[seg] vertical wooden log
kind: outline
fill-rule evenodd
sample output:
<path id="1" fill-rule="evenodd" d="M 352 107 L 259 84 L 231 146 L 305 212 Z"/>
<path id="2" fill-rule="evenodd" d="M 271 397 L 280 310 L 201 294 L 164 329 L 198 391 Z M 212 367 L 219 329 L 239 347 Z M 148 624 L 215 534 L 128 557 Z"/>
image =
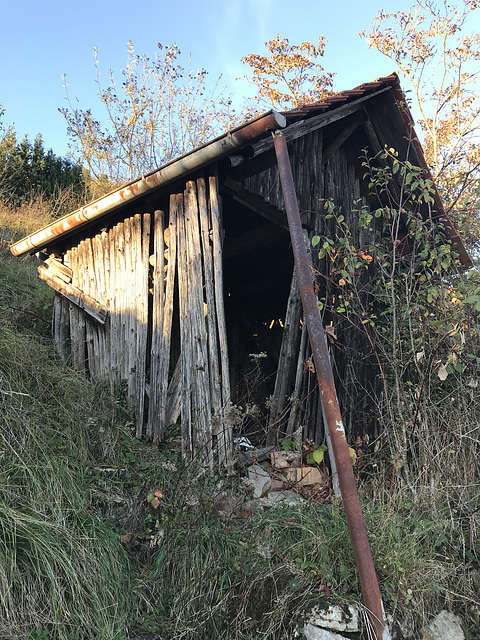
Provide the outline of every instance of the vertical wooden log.
<path id="1" fill-rule="evenodd" d="M 110 356 L 111 351 L 110 342 L 112 306 L 111 297 L 111 280 L 110 269 L 112 246 L 112 242 L 110 234 L 106 229 L 102 229 L 100 233 L 95 236 L 95 241 L 93 247 L 96 266 L 96 273 L 98 274 L 101 299 L 109 311 L 106 323 L 99 331 L 102 336 L 101 347 L 102 351 L 101 356 L 101 370 L 100 374 L 104 379 L 109 381 L 112 391 L 113 389 L 113 371 Z"/>
<path id="2" fill-rule="evenodd" d="M 105 250 L 105 243 L 104 238 L 106 234 L 105 230 L 92 238 L 92 248 L 94 264 L 96 285 L 97 299 L 102 302 L 110 311 L 107 284 L 106 273 L 107 269 L 106 266 L 107 258 Z M 109 358 L 108 335 L 108 325 L 97 326 L 98 340 L 98 361 L 99 365 L 98 376 L 104 379 L 109 379 L 109 371 L 110 367 Z"/>
<path id="3" fill-rule="evenodd" d="M 108 293 L 110 313 L 109 322 L 109 327 L 110 365 L 110 384 L 112 392 L 116 389 L 119 379 L 118 348 L 117 344 L 119 336 L 120 325 L 115 284 L 117 277 L 117 261 L 116 257 L 117 251 L 117 226 L 115 226 L 108 231 L 108 241 L 106 249 L 107 250 L 109 267 L 108 270 Z"/>
<path id="4" fill-rule="evenodd" d="M 191 181 L 187 183 L 184 195 L 184 210 L 188 296 L 187 313 L 191 343 L 190 348 L 190 360 L 189 365 L 192 369 L 192 385 L 191 389 L 192 399 L 192 411 L 191 415 L 194 452 L 202 457 L 206 462 L 208 466 L 212 467 L 211 401 L 208 377 L 208 361 L 206 343 L 206 331 L 204 310 L 202 256 L 199 225 L 198 206 L 195 183 Z"/>
<path id="5" fill-rule="evenodd" d="M 58 355 L 67 366 L 71 365 L 70 325 L 69 320 L 69 307 L 67 299 L 57 292 L 55 292 L 53 317 L 52 324 L 53 335 L 57 352 Z"/>
<path id="6" fill-rule="evenodd" d="M 160 442 L 164 432 L 163 413 L 163 397 L 166 392 L 167 381 L 164 376 L 164 360 L 169 361 L 169 353 L 166 353 L 163 328 L 164 324 L 164 307 L 165 303 L 164 282 L 164 245 L 163 212 L 158 210 L 154 212 L 153 232 L 154 236 L 153 261 L 153 270 L 152 274 L 153 292 L 152 335 L 150 373 L 150 394 L 148 420 L 146 434 L 149 439 L 153 437 L 155 442 Z M 174 215 L 176 203 L 174 196 L 171 197 L 170 216 Z"/>
<path id="7" fill-rule="evenodd" d="M 306 395 L 304 391 L 305 387 L 304 381 L 306 373 L 304 363 L 307 356 L 308 338 L 307 328 L 303 323 L 301 331 L 301 340 L 298 355 L 295 382 L 294 389 L 291 398 L 291 407 L 285 436 L 290 437 L 302 427 L 302 435 L 304 426 L 301 419 L 303 411 L 302 406 L 307 400 Z"/>
<path id="8" fill-rule="evenodd" d="M 154 212 L 153 219 L 152 290 L 152 331 L 150 361 L 150 377 L 149 381 L 150 387 L 148 418 L 146 429 L 146 435 L 148 439 L 154 438 L 154 434 L 158 433 L 160 441 L 161 426 L 157 425 L 161 418 L 159 414 L 164 381 L 160 377 L 161 359 L 164 355 L 163 340 L 164 294 L 164 255 L 163 232 L 163 211 L 158 210 Z"/>
<path id="9" fill-rule="evenodd" d="M 125 247 L 124 224 L 123 222 L 116 225 L 115 232 L 115 280 L 113 284 L 113 294 L 115 297 L 115 306 L 118 317 L 118 330 L 115 339 L 116 361 L 118 369 L 118 381 L 126 380 L 126 367 L 125 362 L 127 334 L 126 336 L 125 313 L 125 291 L 126 287 L 125 278 L 125 262 L 124 255 Z"/>
<path id="10" fill-rule="evenodd" d="M 79 269 L 79 288 L 86 293 L 96 299 L 98 299 L 97 285 L 95 277 L 95 270 L 91 239 L 87 238 L 79 243 L 78 249 L 80 262 Z M 85 318 L 86 330 L 86 340 L 87 348 L 88 368 L 90 376 L 95 379 L 98 378 L 99 370 L 99 348 L 98 323 L 88 317 Z"/>
<path id="11" fill-rule="evenodd" d="M 136 408 L 136 429 L 137 437 L 142 437 L 145 418 L 146 363 L 147 357 L 149 277 L 150 234 L 151 230 L 151 218 L 149 213 L 145 213 L 142 217 L 140 214 L 135 215 L 133 225 L 135 229 L 135 235 L 139 238 L 136 265 L 136 272 L 134 279 L 137 283 L 136 296 L 137 303 L 136 308 L 137 327 L 136 338 L 136 379 L 135 386 Z"/>
<path id="12" fill-rule="evenodd" d="M 182 454 L 185 459 L 191 460 L 194 454 L 193 445 L 191 410 L 191 364 L 192 360 L 191 351 L 192 342 L 188 314 L 188 288 L 187 255 L 185 228 L 185 219 L 183 213 L 183 196 L 179 193 L 176 197 L 177 225 L 178 259 L 179 318 L 180 324 L 181 358 L 182 390 L 181 396 Z"/>
<path id="13" fill-rule="evenodd" d="M 137 323 L 135 303 L 135 292 L 138 285 L 135 281 L 134 275 L 134 271 L 139 238 L 134 235 L 133 222 L 133 218 L 126 218 L 124 222 L 124 236 L 125 240 L 124 259 L 124 301 L 123 315 L 125 326 L 125 334 L 126 338 L 125 349 L 125 363 L 124 370 L 127 383 L 127 396 L 130 403 L 135 403 L 136 357 L 135 349 L 136 345 L 136 339 L 135 334 L 137 327 Z"/>
<path id="14" fill-rule="evenodd" d="M 225 315 L 223 273 L 223 228 L 220 204 L 218 193 L 218 181 L 216 176 L 209 176 L 209 201 L 212 235 L 212 243 L 213 273 L 216 319 L 217 323 L 220 354 L 222 397 L 221 402 L 223 410 L 229 407 L 231 400 L 229 365 L 228 346 Z M 225 423 L 225 418 L 220 421 L 221 426 L 217 429 L 217 443 L 219 459 L 221 470 L 230 473 L 233 467 L 233 427 Z"/>
<path id="15" fill-rule="evenodd" d="M 117 224 L 109 231 L 110 245 L 109 243 L 110 255 L 110 272 L 109 289 L 110 307 L 111 311 L 110 316 L 110 350 L 111 372 L 112 389 L 115 390 L 120 380 L 118 356 L 118 344 L 120 328 L 120 322 L 115 284 L 117 279 L 117 268 L 118 264 L 117 257 Z"/>
<path id="16" fill-rule="evenodd" d="M 284 433 L 287 420 L 286 412 L 295 378 L 296 366 L 298 358 L 298 350 L 300 339 L 300 320 L 302 312 L 302 305 L 296 276 L 294 271 L 292 277 L 290 290 L 285 317 L 279 361 L 269 420 L 269 431 L 267 439 L 267 444 L 272 444 Z"/>
<path id="17" fill-rule="evenodd" d="M 78 370 L 85 370 L 87 362 L 86 347 L 86 337 L 85 316 L 84 312 L 72 303 L 69 303 L 69 310 L 71 334 L 72 360 L 72 366 Z M 69 252 L 69 260 L 73 273 L 72 285 L 79 286 L 79 272 L 80 266 L 77 247 L 73 247 Z"/>
<path id="18" fill-rule="evenodd" d="M 181 358 L 179 358 L 168 386 L 165 413 L 165 425 L 167 426 L 177 421 L 181 414 Z"/>
<path id="19" fill-rule="evenodd" d="M 219 469 L 222 473 L 227 467 L 230 461 L 226 455 L 226 449 L 223 434 L 223 408 L 221 370 L 222 365 L 220 357 L 217 316 L 217 302 L 215 298 L 215 289 L 213 255 L 213 244 L 210 237 L 211 222 L 209 216 L 205 181 L 202 177 L 197 182 L 200 225 L 204 265 L 207 331 L 208 330 L 207 338 L 209 362 L 209 378 L 212 407 L 212 434 L 215 438 L 215 443 L 218 456 Z M 223 297 L 219 302 L 223 305 Z"/>
<path id="20" fill-rule="evenodd" d="M 230 401 L 231 396 L 230 391 L 229 363 L 224 301 L 223 266 L 223 228 L 217 181 L 216 176 L 209 176 L 209 195 L 213 245 L 213 262 L 214 280 L 217 320 L 219 335 L 219 341 L 221 357 L 222 393 L 222 403 L 225 407 Z"/>
<path id="21" fill-rule="evenodd" d="M 170 364 L 170 356 L 172 332 L 175 292 L 175 282 L 177 259 L 177 232 L 178 208 L 176 205 L 175 208 L 170 210 L 169 219 L 169 226 L 165 231 L 164 236 L 168 236 L 168 265 L 165 289 L 165 297 L 164 314 L 163 331 L 165 347 L 165 357 L 163 373 L 162 373 L 166 388 L 168 384 L 168 380 Z M 164 428 L 168 426 L 168 422 L 164 426 Z"/>
<path id="22" fill-rule="evenodd" d="M 207 204 L 205 180 L 202 178 L 197 181 L 198 203 L 202 249 L 204 266 L 206 310 L 206 316 L 208 335 L 209 373 L 210 389 L 213 413 L 217 414 L 222 409 L 222 396 L 219 354 L 217 320 L 213 268 L 212 244 L 210 240 L 210 228 Z"/>

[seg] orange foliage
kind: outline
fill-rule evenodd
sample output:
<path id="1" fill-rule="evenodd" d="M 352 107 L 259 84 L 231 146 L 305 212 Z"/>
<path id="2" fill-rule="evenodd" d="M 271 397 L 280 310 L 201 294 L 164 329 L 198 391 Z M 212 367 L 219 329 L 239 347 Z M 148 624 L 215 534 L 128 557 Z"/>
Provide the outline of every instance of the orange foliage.
<path id="1" fill-rule="evenodd" d="M 383 10 L 378 13 L 369 33 L 361 33 L 368 43 L 395 62 L 399 73 L 408 80 L 413 90 L 414 107 L 418 110 L 420 128 L 423 134 L 423 145 L 426 158 L 447 210 L 461 230 L 467 243 L 472 247 L 478 247 L 480 235 L 480 222 L 478 211 L 480 168 L 480 146 L 478 142 L 480 131 L 480 95 L 476 84 L 480 75 L 480 33 L 462 33 L 468 27 L 472 12 L 480 8 L 479 0 L 464 0 L 450 4 L 445 1 L 437 5 L 431 0 L 418 0 L 408 12 L 387 13 Z"/>
<path id="2" fill-rule="evenodd" d="M 275 39 L 266 42 L 267 54 L 263 56 L 258 54 L 250 54 L 242 58 L 242 62 L 248 64 L 253 70 L 252 82 L 258 87 L 258 93 L 256 99 L 258 103 L 265 102 L 275 108 L 283 110 L 319 101 L 332 93 L 333 79 L 335 74 L 328 72 L 317 60 L 324 56 L 325 38 L 321 35 L 316 46 L 307 41 L 297 45 L 290 45 L 288 39 L 284 38 L 279 34 Z"/>

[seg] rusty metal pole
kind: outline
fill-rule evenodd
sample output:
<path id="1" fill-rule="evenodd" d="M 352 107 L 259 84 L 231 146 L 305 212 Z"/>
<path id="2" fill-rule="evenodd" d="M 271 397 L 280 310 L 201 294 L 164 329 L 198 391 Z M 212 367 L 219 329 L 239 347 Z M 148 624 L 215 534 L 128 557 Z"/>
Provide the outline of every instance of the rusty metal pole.
<path id="1" fill-rule="evenodd" d="M 286 141 L 283 135 L 278 132 L 273 134 L 276 154 L 295 262 L 296 271 L 304 312 L 304 318 L 307 327 L 333 451 L 338 473 L 339 482 L 361 585 L 364 603 L 369 613 L 369 618 L 376 640 L 386 640 L 390 635 L 384 617 L 380 592 L 352 466 L 334 383 L 333 375 L 324 338 L 324 329 L 317 305 L 317 298 L 314 292 L 312 275 L 303 233 Z"/>

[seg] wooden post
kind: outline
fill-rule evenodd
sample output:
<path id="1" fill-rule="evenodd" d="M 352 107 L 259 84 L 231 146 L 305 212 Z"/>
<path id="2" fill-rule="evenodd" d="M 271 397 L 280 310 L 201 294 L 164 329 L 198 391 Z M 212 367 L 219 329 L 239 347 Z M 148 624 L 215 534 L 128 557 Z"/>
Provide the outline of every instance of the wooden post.
<path id="1" fill-rule="evenodd" d="M 284 414 L 291 394 L 291 386 L 295 375 L 300 337 L 300 322 L 302 311 L 302 305 L 297 280 L 293 271 L 288 302 L 285 317 L 280 354 L 269 420 L 269 432 L 267 438 L 267 444 L 274 444 L 280 435 L 285 434 L 287 419 Z"/>
<path id="2" fill-rule="evenodd" d="M 211 175 L 209 179 L 209 204 L 212 232 L 212 242 L 213 272 L 215 303 L 216 317 L 218 329 L 220 356 L 222 400 L 222 414 L 229 407 L 231 400 L 230 381 L 229 360 L 224 301 L 223 266 L 223 229 L 220 200 L 218 194 L 218 181 L 216 175 Z M 217 441 L 219 461 L 222 471 L 231 472 L 233 465 L 233 430 L 231 425 L 227 425 L 223 416 L 220 422 L 221 427 L 217 431 Z"/>
<path id="3" fill-rule="evenodd" d="M 164 288 L 164 228 L 163 224 L 164 212 L 157 209 L 154 213 L 153 239 L 154 237 L 153 269 L 152 275 L 153 293 L 152 335 L 150 376 L 150 396 L 147 429 L 147 437 L 152 438 L 156 443 L 160 442 L 165 430 L 164 417 L 164 409 L 168 372 L 168 366 L 170 355 L 165 343 L 164 322 L 165 295 Z M 175 218 L 175 206 L 170 205 L 170 219 Z"/>
<path id="4" fill-rule="evenodd" d="M 192 344 L 190 355 L 192 359 L 189 365 L 184 361 L 186 366 L 192 366 L 192 397 L 194 401 L 192 408 L 192 431 L 194 439 L 195 454 L 200 454 L 210 468 L 213 468 L 213 448 L 211 422 L 211 399 L 209 381 L 209 371 L 207 351 L 207 336 L 205 320 L 204 281 L 202 263 L 202 250 L 200 234 L 198 205 L 195 182 L 188 181 L 184 195 L 184 207 L 188 293 L 187 316 Z"/>
<path id="5" fill-rule="evenodd" d="M 136 254 L 133 258 L 133 263 L 136 267 L 133 279 L 135 283 L 135 300 L 136 336 L 135 351 L 136 357 L 135 372 L 136 433 L 139 438 L 143 433 L 145 410 L 147 345 L 148 331 L 149 261 L 151 224 L 150 213 L 136 214 L 133 220 L 133 230 L 136 240 L 135 246 Z"/>

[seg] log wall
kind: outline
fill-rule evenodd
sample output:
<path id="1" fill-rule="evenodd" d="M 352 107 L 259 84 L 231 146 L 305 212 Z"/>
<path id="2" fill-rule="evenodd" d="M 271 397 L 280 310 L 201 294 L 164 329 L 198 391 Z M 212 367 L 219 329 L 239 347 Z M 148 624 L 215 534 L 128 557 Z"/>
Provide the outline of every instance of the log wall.
<path id="1" fill-rule="evenodd" d="M 62 261 L 73 273 L 70 285 L 78 298 L 67 298 L 58 287 L 54 312 L 54 335 L 60 355 L 77 369 L 85 369 L 94 379 L 107 379 L 113 390 L 124 384 L 127 400 L 135 406 L 137 436 L 160 442 L 168 425 L 181 417 L 183 454 L 188 460 L 198 454 L 211 469 L 216 459 L 223 471 L 232 465 L 232 427 L 224 425 L 223 412 L 230 402 L 230 377 L 224 303 L 222 240 L 223 236 L 222 214 L 216 174 L 186 182 L 183 192 L 172 193 L 162 209 L 132 215 L 68 248 Z M 283 322 L 283 336 L 273 396 L 269 402 L 268 437 L 272 443 L 283 435 L 305 437 L 321 442 L 324 436 L 321 402 L 316 377 L 308 363 L 312 352 L 302 322 L 302 308 L 294 274 Z M 359 228 L 352 204 L 360 198 L 360 183 L 342 147 L 330 153 L 327 161 L 323 160 L 324 132 L 320 129 L 290 143 L 291 161 L 308 248 L 313 234 L 336 237 L 335 219 L 325 220 L 324 200 L 332 197 L 350 227 L 356 246 L 368 245 L 368 239 Z M 325 315 L 324 324 L 334 320 L 338 338 L 330 350 L 341 407 L 350 436 L 377 433 L 371 406 L 378 393 L 378 386 L 367 343 L 358 332 Z M 243 187 L 281 210 L 284 204 L 278 172 L 276 165 L 244 180 Z M 311 257 L 321 296 L 339 295 L 332 283 L 329 260 L 319 261 L 314 252 Z M 95 315 L 106 309 L 109 315 L 103 324 Z"/>
<path id="2" fill-rule="evenodd" d="M 342 231 L 337 229 L 335 219 L 325 220 L 324 201 L 331 198 L 339 208 L 352 234 L 352 240 L 356 247 L 369 246 L 369 235 L 358 226 L 358 217 L 353 203 L 361 198 L 360 182 L 342 146 L 331 154 L 326 162 L 323 158 L 323 131 L 319 129 L 290 143 L 289 150 L 299 207 L 305 229 L 307 247 L 311 247 L 311 236 L 317 235 L 335 238 Z M 311 349 L 301 322 L 302 312 L 298 289 L 293 276 L 289 301 L 285 314 L 283 338 L 275 390 L 270 402 L 269 439 L 273 441 L 283 435 L 291 436 L 296 434 L 320 442 L 324 439 L 322 408 L 315 374 L 308 368 Z M 375 418 L 375 406 L 380 394 L 379 385 L 370 347 L 364 335 L 337 317 L 333 318 L 324 312 L 324 324 L 335 323 L 337 341 L 330 346 L 331 359 L 345 425 L 352 441 L 357 435 L 377 436 L 378 428 Z M 245 180 L 244 187 L 283 209 L 283 200 L 277 166 L 275 166 Z M 329 259 L 319 260 L 314 251 L 311 257 L 314 272 L 313 277 L 319 285 L 319 297 L 338 295 L 339 289 L 332 285 Z"/>
<path id="3" fill-rule="evenodd" d="M 181 415 L 183 454 L 188 459 L 198 456 L 212 470 L 216 461 L 223 472 L 232 466 L 232 432 L 221 417 L 230 400 L 229 371 L 223 296 L 221 209 L 216 176 L 211 175 L 187 182 L 184 192 L 171 194 L 167 209 L 129 216 L 116 224 L 70 246 L 63 255 L 63 265 L 71 270 L 71 283 L 58 284 L 54 308 L 53 330 L 58 352 L 63 359 L 77 369 L 86 371 L 92 378 L 108 380 L 113 391 L 123 386 L 128 402 L 135 406 L 136 435 L 159 443 L 170 423 Z M 93 301 L 108 312 L 104 323 L 92 315 L 81 299 Z M 48 265 L 44 265 L 45 278 L 54 286 Z M 172 335 L 177 330 L 180 336 L 180 346 L 173 344 Z M 77 293 L 77 297 L 65 297 L 67 286 Z"/>

